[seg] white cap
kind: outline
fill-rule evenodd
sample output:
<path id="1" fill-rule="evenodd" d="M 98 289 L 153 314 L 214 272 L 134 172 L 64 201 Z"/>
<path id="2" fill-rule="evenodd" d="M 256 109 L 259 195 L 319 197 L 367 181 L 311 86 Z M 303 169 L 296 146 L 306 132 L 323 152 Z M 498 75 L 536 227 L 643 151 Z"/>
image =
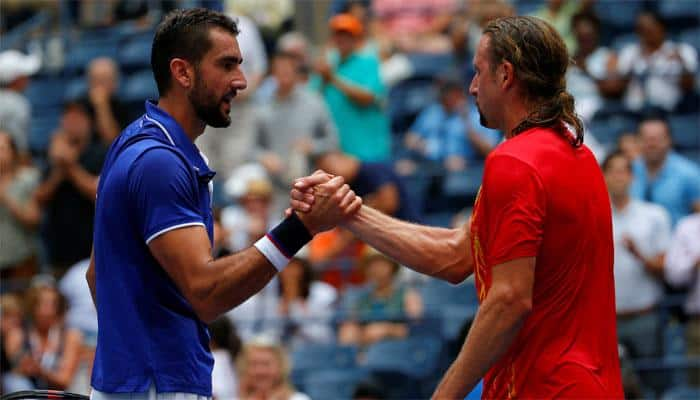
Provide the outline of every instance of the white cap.
<path id="1" fill-rule="evenodd" d="M 0 84 L 7 84 L 22 76 L 30 76 L 36 73 L 41 66 L 41 58 L 37 55 L 26 55 L 16 50 L 8 50 L 0 53 Z"/>

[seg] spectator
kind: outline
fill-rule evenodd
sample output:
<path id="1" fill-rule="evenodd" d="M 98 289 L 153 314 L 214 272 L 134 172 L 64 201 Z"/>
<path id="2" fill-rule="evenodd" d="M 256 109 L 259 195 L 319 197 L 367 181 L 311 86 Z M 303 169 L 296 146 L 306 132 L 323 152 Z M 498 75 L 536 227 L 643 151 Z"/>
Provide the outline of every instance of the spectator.
<path id="1" fill-rule="evenodd" d="M 254 147 L 255 119 L 256 102 L 254 100 L 255 93 L 267 70 L 267 53 L 261 39 L 259 30 L 253 21 L 242 14 L 236 13 L 234 18 L 238 20 L 239 33 L 237 39 L 241 52 L 244 56 L 241 67 L 247 82 L 247 87 L 239 91 L 233 100 L 234 106 L 230 108 L 230 118 L 234 123 L 222 128 L 206 127 L 204 133 L 197 138 L 196 145 L 206 157 L 210 168 L 217 171 L 215 183 L 226 181 L 234 170 L 250 159 L 250 149 Z"/>
<path id="2" fill-rule="evenodd" d="M 700 169 L 691 161 L 672 151 L 671 147 L 672 139 L 669 124 L 663 119 L 652 115 L 640 123 L 638 129 L 641 146 L 641 157 L 633 162 L 634 180 L 630 191 L 634 197 L 663 206 L 670 214 L 674 225 L 682 217 L 700 208 Z"/>
<path id="3" fill-rule="evenodd" d="M 697 212 L 680 220 L 676 228 L 665 261 L 665 277 L 670 284 L 677 287 L 691 287 L 685 305 L 685 310 L 689 318 L 686 329 L 687 352 L 690 357 L 700 357 L 700 239 L 700 212 Z M 700 386 L 700 370 L 692 367 L 689 371 L 689 382 L 695 386 Z"/>
<path id="4" fill-rule="evenodd" d="M 100 57 L 91 61 L 87 71 L 88 90 L 86 99 L 80 100 L 86 104 L 90 113 L 94 118 L 94 130 L 96 134 L 96 138 L 108 146 L 132 120 L 127 107 L 117 98 L 118 80 L 118 67 L 112 59 L 105 57 Z"/>
<path id="5" fill-rule="evenodd" d="M 640 141 L 639 137 L 636 133 L 632 132 L 626 132 L 619 135 L 617 146 L 630 160 L 634 161 L 638 159 L 641 155 Z"/>
<path id="6" fill-rule="evenodd" d="M 29 84 L 29 77 L 33 75 L 40 69 L 41 61 L 37 55 L 25 55 L 15 50 L 8 50 L 0 53 L 0 128 L 10 134 L 13 138 L 20 154 L 23 158 L 28 152 L 29 123 L 31 119 L 31 105 L 23 93 Z"/>
<path id="7" fill-rule="evenodd" d="M 583 118 L 584 122 L 590 122 L 594 115 L 603 105 L 604 101 L 603 96 L 610 94 L 608 76 L 614 73 L 614 63 L 616 59 L 613 52 L 607 48 L 599 46 L 600 26 L 600 21 L 595 14 L 587 13 L 577 13 L 573 17 L 571 22 L 574 36 L 577 44 L 573 57 L 574 62 L 570 66 L 567 72 L 567 87 L 576 100 L 576 112 Z"/>
<path id="8" fill-rule="evenodd" d="M 272 64 L 272 74 L 277 84 L 274 96 L 269 102 L 261 105 L 258 113 L 256 135 L 257 150 L 255 152 L 258 162 L 263 165 L 275 184 L 277 197 L 286 201 L 282 207 L 277 207 L 281 211 L 287 207 L 287 194 L 294 178 L 310 174 L 309 155 L 314 154 L 321 154 L 337 149 L 338 143 L 336 130 L 323 100 L 317 93 L 300 84 L 298 71 L 299 65 L 296 56 L 279 52 L 275 57 Z"/>
<path id="9" fill-rule="evenodd" d="M 402 52 L 429 52 L 440 53 L 450 51 L 450 41 L 444 34 L 449 26 L 452 16 L 457 10 L 457 0 L 416 0 L 408 2 L 399 0 L 373 0 L 372 5 L 372 12 L 375 18 L 376 34 L 380 42 L 387 42 Z"/>
<path id="10" fill-rule="evenodd" d="M 211 351 L 214 358 L 214 366 L 212 374 L 212 390 L 213 398 L 225 400 L 237 398 L 238 392 L 238 380 L 235 369 L 235 361 L 241 349 L 241 341 L 236 332 L 235 327 L 228 318 L 222 317 L 209 324 L 209 331 L 211 336 L 210 345 Z"/>
<path id="11" fill-rule="evenodd" d="M 692 47 L 683 43 L 677 43 L 666 38 L 665 25 L 660 16 L 652 12 L 646 11 L 638 15 L 636 31 L 640 42 L 627 45 L 621 50 L 617 66 L 617 70 L 620 76 L 616 84 L 618 92 L 624 91 L 624 103 L 629 110 L 639 111 L 649 107 L 660 107 L 667 111 L 673 111 L 681 101 L 685 93 L 691 91 L 694 87 L 694 75 L 698 67 L 698 58 L 697 51 Z"/>
<path id="12" fill-rule="evenodd" d="M 405 147 L 417 153 L 423 158 L 442 164 L 447 170 L 452 171 L 464 170 L 470 164 L 485 157 L 499 141 L 500 136 L 498 132 L 490 129 L 477 130 L 472 128 L 463 84 L 458 81 L 449 80 L 440 84 L 439 101 L 429 106 L 421 112 L 405 137 Z"/>
<path id="13" fill-rule="evenodd" d="M 308 396 L 295 390 L 289 380 L 291 369 L 287 354 L 282 346 L 264 338 L 259 338 L 244 345 L 238 366 L 241 374 L 239 397 L 244 400 L 253 399 L 258 400 L 309 400 Z"/>
<path id="14" fill-rule="evenodd" d="M 315 280 L 314 273 L 310 263 L 306 260 L 301 258 L 294 258 L 280 274 L 280 299 L 279 312 L 281 317 L 285 319 L 285 342 L 290 342 L 292 346 L 302 343 L 325 343 L 332 342 L 334 335 L 333 330 L 330 324 L 334 314 L 334 306 L 337 299 L 337 293 L 335 288 L 325 283 Z"/>
<path id="15" fill-rule="evenodd" d="M 27 312 L 31 321 L 23 335 L 22 354 L 18 356 L 17 371 L 30 380 L 35 389 L 48 389 L 65 390 L 71 383 L 78 366 L 82 337 L 79 331 L 66 327 L 63 320 L 66 310 L 65 300 L 58 290 L 54 287 L 42 284 L 31 288 L 27 293 Z"/>
<path id="16" fill-rule="evenodd" d="M 559 33 L 562 37 L 570 54 L 575 54 L 577 50 L 577 44 L 572 33 L 572 18 L 574 14 L 580 10 L 581 6 L 578 1 L 568 0 L 547 0 L 547 2 L 539 9 L 533 15 L 546 21 L 552 25 Z"/>
<path id="17" fill-rule="evenodd" d="M 670 242 L 671 230 L 671 221 L 668 212 L 660 206 L 630 198 L 629 189 L 633 177 L 631 161 L 620 151 L 615 151 L 607 157 L 602 166 L 612 203 L 613 233 L 615 255 L 614 260 L 618 338 L 629 350 L 633 358 L 660 356 L 660 321 L 656 309 L 664 294 L 663 277 L 664 256 Z"/>
<path id="18" fill-rule="evenodd" d="M 360 21 L 348 14 L 339 14 L 331 19 L 330 27 L 335 50 L 319 60 L 316 66 L 317 77 L 311 84 L 321 91 L 339 131 L 340 145 L 343 151 L 364 161 L 385 161 L 389 159 L 391 150 L 389 124 L 381 108 L 381 102 L 385 93 L 385 89 L 380 77 L 380 66 L 377 57 L 359 49 L 363 27 Z"/>
<path id="19" fill-rule="evenodd" d="M 0 130 L 0 236 L 2 240 L 2 251 L 0 251 L 0 271 L 2 280 L 20 278 L 30 278 L 36 271 L 36 252 L 37 238 L 36 229 L 40 221 L 40 209 L 38 203 L 33 196 L 34 191 L 38 185 L 39 181 L 38 173 L 35 169 L 21 166 L 19 162 L 19 155 L 12 136 L 7 132 Z"/>
<path id="20" fill-rule="evenodd" d="M 78 393 L 88 392 L 90 388 L 89 381 L 91 374 L 97 340 L 98 325 L 97 314 L 87 281 L 85 277 L 89 266 L 89 259 L 85 259 L 73 265 L 59 282 L 58 289 L 66 300 L 68 305 L 65 319 L 65 323 L 68 328 L 79 330 L 83 339 L 80 351 L 78 371 L 70 389 Z"/>
<path id="21" fill-rule="evenodd" d="M 10 294 L 5 294 L 0 297 L 0 337 L 2 348 L 2 380 L 0 390 L 3 394 L 9 393 L 21 390 L 26 390 L 31 389 L 31 383 L 14 371 L 19 356 L 21 355 L 23 342 L 23 313 L 20 299 L 16 295 Z"/>
<path id="22" fill-rule="evenodd" d="M 282 54 L 290 56 L 296 60 L 297 64 L 298 83 L 306 84 L 309 79 L 309 75 L 311 71 L 310 50 L 310 45 L 306 37 L 300 32 L 293 31 L 284 34 L 280 37 L 276 45 L 276 54 Z M 262 81 L 255 94 L 255 101 L 260 104 L 265 104 L 273 100 L 277 91 L 277 82 L 273 73 Z"/>
<path id="23" fill-rule="evenodd" d="M 94 213 L 94 203 L 96 195 L 98 176 L 104 161 L 106 150 L 102 143 L 92 142 L 93 120 L 86 106 L 79 102 L 70 102 L 65 105 L 58 131 L 53 136 L 49 150 L 49 165 L 44 174 L 43 181 L 37 190 L 36 196 L 40 204 L 44 206 L 46 211 L 46 221 L 43 234 L 48 254 L 48 260 L 58 274 L 62 274 L 72 265 L 90 256 Z"/>
<path id="24" fill-rule="evenodd" d="M 295 2 L 292 0 L 224 0 L 224 8 L 225 12 L 231 15 L 244 16 L 249 16 L 260 31 L 262 38 L 265 43 L 265 48 L 269 53 L 274 49 L 273 45 L 276 41 L 278 37 L 289 29 L 293 23 L 295 12 Z"/>
<path id="25" fill-rule="evenodd" d="M 400 267 L 396 262 L 379 253 L 374 252 L 364 258 L 362 266 L 368 275 L 369 286 L 368 291 L 362 294 L 351 307 L 351 319 L 342 323 L 338 333 L 338 341 L 343 344 L 360 344 L 366 346 L 381 340 L 393 338 L 405 338 L 408 334 L 407 319 L 414 319 L 421 316 L 423 307 L 421 298 L 417 292 L 397 284 L 396 277 Z"/>

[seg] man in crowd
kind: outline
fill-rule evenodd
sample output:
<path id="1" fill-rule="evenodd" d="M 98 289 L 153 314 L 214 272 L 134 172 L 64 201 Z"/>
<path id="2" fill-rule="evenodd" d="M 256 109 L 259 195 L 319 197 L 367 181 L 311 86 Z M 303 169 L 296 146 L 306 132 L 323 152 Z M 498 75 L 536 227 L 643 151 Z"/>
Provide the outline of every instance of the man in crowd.
<path id="1" fill-rule="evenodd" d="M 612 224 L 607 190 L 597 162 L 583 142 L 583 125 L 575 114 L 573 97 L 566 91 L 565 74 L 570 61 L 563 40 L 552 26 L 534 17 L 510 17 L 494 20 L 486 26 L 473 62 L 476 73 L 470 87 L 485 126 L 503 131 L 507 139 L 487 157 L 483 183 L 475 205 L 470 227 L 462 229 L 431 228 L 399 221 L 366 206 L 343 225 L 369 244 L 416 271 L 457 283 L 473 272 L 481 305 L 462 349 L 435 392 L 433 398 L 464 398 L 484 378 L 483 398 L 619 398 L 623 396 L 617 347 L 614 293 Z M 322 207 L 324 198 L 313 195 L 313 185 L 329 179 L 319 174 L 298 180 L 292 191 L 292 207 L 299 212 L 313 211 L 317 200 Z"/>
<path id="2" fill-rule="evenodd" d="M 32 55 L 26 55 L 16 50 L 8 50 L 0 53 L 0 128 L 9 133 L 16 144 L 21 157 L 25 157 L 28 153 L 29 123 L 31 119 L 31 105 L 23 94 L 29 83 L 29 77 L 37 72 L 42 64 L 38 56 Z"/>
<path id="3" fill-rule="evenodd" d="M 127 107 L 116 97 L 118 86 L 118 67 L 112 59 L 105 57 L 101 57 L 91 61 L 87 71 L 87 80 L 88 88 L 87 97 L 82 100 L 88 107 L 95 120 L 94 129 L 98 140 L 108 146 L 125 127 L 131 122 Z"/>

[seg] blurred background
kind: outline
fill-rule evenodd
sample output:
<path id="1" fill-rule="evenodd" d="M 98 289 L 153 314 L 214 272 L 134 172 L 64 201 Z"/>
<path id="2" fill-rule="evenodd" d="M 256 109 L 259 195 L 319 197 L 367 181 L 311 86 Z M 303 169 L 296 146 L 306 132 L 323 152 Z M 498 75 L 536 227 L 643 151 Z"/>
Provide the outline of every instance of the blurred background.
<path id="1" fill-rule="evenodd" d="M 90 252 L 96 184 L 108 146 L 121 130 L 144 112 L 144 100 L 158 98 L 149 60 L 156 25 L 172 8 L 205 7 L 236 17 L 248 88 L 235 97 L 230 128 L 208 129 L 196 142 L 214 169 L 215 254 L 219 256 L 245 249 L 281 220 L 292 180 L 319 168 L 344 177 L 367 204 L 401 218 L 432 225 L 459 227 L 467 224 L 488 153 L 503 140 L 503 133 L 480 126 L 478 113 L 466 90 L 473 75 L 472 60 L 483 27 L 495 17 L 530 14 L 547 20 L 564 36 L 572 61 L 566 80 L 586 129 L 585 140 L 603 166 L 613 208 L 618 332 L 626 395 L 631 398 L 700 398 L 700 68 L 700 0 L 125 0 L 1 0 L 0 5 L 0 272 L 3 394 L 27 388 L 64 389 L 87 394 L 98 327 L 85 277 Z M 261 292 L 211 325 L 211 346 L 215 356 L 214 393 L 216 398 L 350 399 L 427 398 L 463 342 L 478 306 L 472 279 L 455 286 L 418 275 L 373 251 L 339 228 L 319 236 Z"/>

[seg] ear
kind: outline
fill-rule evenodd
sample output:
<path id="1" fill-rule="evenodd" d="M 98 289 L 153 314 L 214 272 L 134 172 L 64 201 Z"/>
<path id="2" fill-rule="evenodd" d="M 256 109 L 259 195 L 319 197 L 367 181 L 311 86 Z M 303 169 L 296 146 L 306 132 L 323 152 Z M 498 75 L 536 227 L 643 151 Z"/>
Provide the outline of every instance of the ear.
<path id="1" fill-rule="evenodd" d="M 174 81 L 182 87 L 186 89 L 190 89 L 194 84 L 194 70 L 189 62 L 183 59 L 179 58 L 173 58 L 170 62 L 170 69 L 171 75 Z"/>
<path id="2" fill-rule="evenodd" d="M 514 84 L 515 78 L 515 73 L 513 65 L 509 61 L 504 61 L 499 67 L 497 74 L 497 79 L 499 83 L 503 89 L 507 89 L 511 88 Z"/>

